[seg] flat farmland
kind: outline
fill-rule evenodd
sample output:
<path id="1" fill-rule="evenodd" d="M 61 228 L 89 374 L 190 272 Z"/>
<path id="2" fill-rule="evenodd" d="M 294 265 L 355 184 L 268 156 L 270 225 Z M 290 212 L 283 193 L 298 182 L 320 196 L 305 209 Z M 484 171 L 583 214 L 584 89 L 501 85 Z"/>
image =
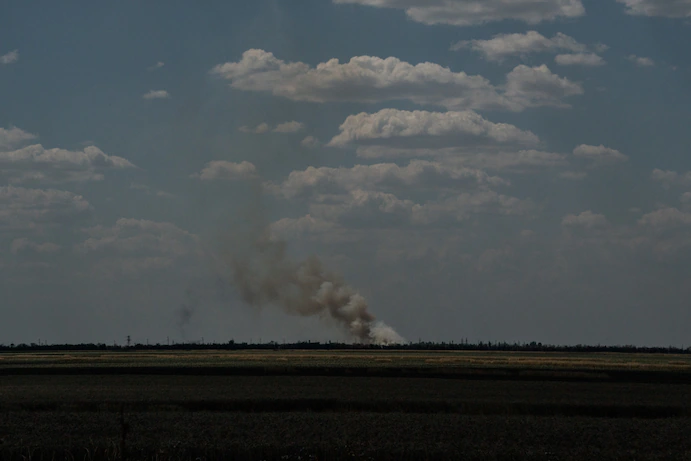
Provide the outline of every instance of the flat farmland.
<path id="1" fill-rule="evenodd" d="M 314 351 L 292 350 L 250 350 L 246 351 L 204 350 L 200 351 L 135 351 L 16 353 L 0 353 L 0 368 L 41 368 L 58 367 L 65 368 L 88 367 L 238 367 L 359 368 L 394 368 L 398 367 L 431 369 L 462 368 L 488 368 L 569 370 L 619 370 L 674 371 L 691 372 L 691 354 L 662 354 L 574 353 L 510 352 L 443 351 L 392 351 L 388 350 L 340 351 L 322 350 Z"/>
<path id="2" fill-rule="evenodd" d="M 0 459 L 522 459 L 691 459 L 691 380 L 687 380 L 688 356 L 625 354 L 565 354 L 363 351 L 234 351 L 150 352 L 81 352 L 0 354 Z"/>

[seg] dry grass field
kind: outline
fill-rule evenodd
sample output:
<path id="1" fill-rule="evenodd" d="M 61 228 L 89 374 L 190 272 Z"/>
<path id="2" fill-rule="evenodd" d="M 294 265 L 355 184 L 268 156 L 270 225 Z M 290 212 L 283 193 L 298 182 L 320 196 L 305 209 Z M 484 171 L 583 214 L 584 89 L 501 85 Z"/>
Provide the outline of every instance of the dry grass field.
<path id="1" fill-rule="evenodd" d="M 626 354 L 576 354 L 465 352 L 301 351 L 263 351 L 0 353 L 0 460 L 233 459 L 314 459 L 512 459 L 559 460 L 602 459 L 691 459 L 691 382 L 688 378 L 689 356 Z M 420 374 L 400 374 L 400 370 L 419 370 Z"/>
<path id="2" fill-rule="evenodd" d="M 386 350 L 346 351 L 262 350 L 252 351 L 203 350 L 199 351 L 164 351 L 90 352 L 0 353 L 0 369 L 11 367 L 59 367 L 68 368 L 84 366 L 93 367 L 116 367 L 120 366 L 135 367 L 279 367 L 285 366 L 298 367 L 345 367 L 362 368 L 383 367 L 436 368 L 460 367 L 467 368 L 494 368 L 572 370 L 639 370 L 662 371 L 691 371 L 691 355 L 653 354 L 586 353 L 580 354 L 531 352 L 420 351 L 392 351 Z"/>

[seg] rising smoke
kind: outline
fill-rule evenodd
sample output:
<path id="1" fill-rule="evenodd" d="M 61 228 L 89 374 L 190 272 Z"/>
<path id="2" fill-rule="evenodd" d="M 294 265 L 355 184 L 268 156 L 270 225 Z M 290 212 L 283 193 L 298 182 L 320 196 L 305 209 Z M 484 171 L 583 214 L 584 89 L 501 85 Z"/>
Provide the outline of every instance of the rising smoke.
<path id="1" fill-rule="evenodd" d="M 325 269 L 319 259 L 314 256 L 299 262 L 292 261 L 286 254 L 286 243 L 273 237 L 268 226 L 262 226 L 245 239 L 242 245 L 228 249 L 221 254 L 222 262 L 230 270 L 229 278 L 245 302 L 254 307 L 273 305 L 282 309 L 288 314 L 302 316 L 318 316 L 336 321 L 356 342 L 382 345 L 406 342 L 395 330 L 382 322 L 378 322 L 368 309 L 368 305 L 364 297 L 344 282 L 340 276 Z"/>

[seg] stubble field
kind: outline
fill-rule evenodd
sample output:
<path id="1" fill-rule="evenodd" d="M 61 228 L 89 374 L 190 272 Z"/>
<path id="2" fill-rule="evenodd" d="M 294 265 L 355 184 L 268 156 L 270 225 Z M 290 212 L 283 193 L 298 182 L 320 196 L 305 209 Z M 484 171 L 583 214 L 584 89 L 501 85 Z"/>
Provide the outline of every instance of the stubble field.
<path id="1" fill-rule="evenodd" d="M 0 354 L 0 459 L 499 459 L 691 459 L 691 361 L 688 355 L 565 354 L 355 351 L 249 351 L 147 352 Z"/>

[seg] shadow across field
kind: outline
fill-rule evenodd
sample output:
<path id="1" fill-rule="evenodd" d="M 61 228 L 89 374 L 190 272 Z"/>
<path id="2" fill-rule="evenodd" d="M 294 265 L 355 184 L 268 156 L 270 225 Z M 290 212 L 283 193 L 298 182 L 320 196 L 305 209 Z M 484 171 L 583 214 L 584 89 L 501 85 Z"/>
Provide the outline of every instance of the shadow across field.
<path id="1" fill-rule="evenodd" d="M 452 413 L 464 415 L 509 415 L 620 418 L 662 418 L 691 417 L 691 408 L 674 406 L 624 405 L 603 404 L 599 405 L 544 403 L 464 402 L 426 401 L 422 400 L 400 401 L 343 401 L 336 399 L 321 399 L 289 398 L 287 399 L 251 399 L 215 401 L 211 400 L 189 401 L 163 401 L 131 402 L 124 404 L 120 402 L 30 402 L 1 405 L 0 411 L 47 412 L 117 412 L 123 410 L 134 412 L 160 412 L 164 411 L 273 413 L 278 412 L 325 412 L 334 413 L 355 412 L 384 413 L 414 413 L 423 414 Z"/>

